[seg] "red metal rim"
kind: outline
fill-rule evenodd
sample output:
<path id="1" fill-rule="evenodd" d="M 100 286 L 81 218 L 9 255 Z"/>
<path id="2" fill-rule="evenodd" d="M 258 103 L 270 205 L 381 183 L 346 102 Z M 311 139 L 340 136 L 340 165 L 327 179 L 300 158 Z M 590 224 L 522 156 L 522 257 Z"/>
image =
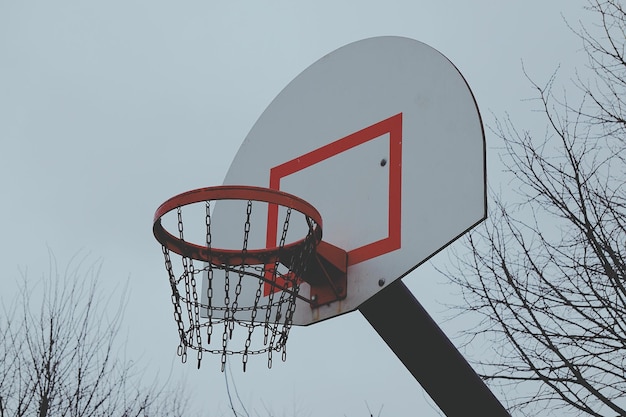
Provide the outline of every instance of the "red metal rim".
<path id="1" fill-rule="evenodd" d="M 214 248 L 208 249 L 207 247 L 184 241 L 168 232 L 161 224 L 161 217 L 176 208 L 205 201 L 228 200 L 245 200 L 266 202 L 293 209 L 312 219 L 315 223 L 313 236 L 315 245 L 321 241 L 322 233 L 322 221 L 320 213 L 308 202 L 294 195 L 277 190 L 262 187 L 231 185 L 221 186 L 207 187 L 184 192 L 165 201 L 155 212 L 153 223 L 153 233 L 156 239 L 166 248 L 182 256 L 215 264 L 238 265 L 247 264 L 251 265 L 271 263 L 288 253 L 296 252 L 304 246 L 307 240 L 307 236 L 297 241 L 287 244 L 281 248 L 277 247 L 258 249 L 249 249 L 243 254 L 241 250 Z"/>

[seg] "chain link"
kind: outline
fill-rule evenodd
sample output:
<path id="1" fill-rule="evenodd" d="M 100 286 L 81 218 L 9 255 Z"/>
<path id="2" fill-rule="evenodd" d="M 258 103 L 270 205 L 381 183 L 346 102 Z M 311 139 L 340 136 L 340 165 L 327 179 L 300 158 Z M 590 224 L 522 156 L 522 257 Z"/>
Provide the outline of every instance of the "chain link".
<path id="1" fill-rule="evenodd" d="M 196 350 L 199 368 L 204 352 L 221 355 L 221 368 L 224 372 L 228 355 L 241 354 L 244 372 L 250 355 L 267 353 L 268 367 L 272 367 L 274 351 L 280 351 L 282 360 L 286 360 L 286 344 L 297 305 L 296 300 L 300 285 L 297 277 L 302 276 L 310 254 L 315 251 L 314 222 L 307 217 L 309 231 L 300 250 L 295 252 L 293 259 L 268 259 L 266 265 L 240 265 L 235 268 L 224 264 L 207 263 L 201 268 L 195 267 L 193 259 L 181 255 L 181 273 L 175 273 L 170 251 L 163 245 L 162 250 L 172 292 L 171 300 L 180 341 L 177 350 L 182 362 L 186 362 L 188 348 Z M 248 200 L 246 208 L 241 255 L 245 258 L 249 247 L 253 209 L 253 201 Z M 210 253 L 213 242 L 211 208 L 211 201 L 205 201 L 205 239 L 206 247 Z M 280 250 L 285 246 L 293 210 L 287 206 L 278 245 Z M 236 324 L 246 329 L 242 336 L 243 345 L 240 350 L 230 347 Z M 223 325 L 221 346 L 210 347 L 214 329 L 217 324 Z M 183 208 L 177 207 L 177 225 L 179 239 L 184 240 Z M 251 278 L 258 279 L 252 302 L 241 305 L 243 300 L 251 298 L 253 289 L 244 287 L 243 281 Z M 206 288 L 202 300 L 198 297 L 197 274 L 202 274 Z M 221 285 L 224 289 L 223 302 L 215 299 Z M 271 286 L 266 298 L 262 295 L 267 284 Z M 263 328 L 262 334 L 255 336 L 255 329 Z M 206 331 L 206 344 L 201 336 Z M 265 283 L 259 276 L 270 281 Z M 183 315 L 183 308 L 188 312 Z"/>
<path id="2" fill-rule="evenodd" d="M 213 307 L 212 303 L 213 297 L 213 273 L 214 271 L 212 266 L 209 262 L 206 268 L 207 280 L 207 288 L 206 292 L 207 300 L 207 305 L 206 309 L 207 313 L 207 344 L 211 344 L 211 338 L 213 330 Z M 206 235 L 205 240 L 208 251 L 210 251 L 212 246 L 211 221 L 211 206 L 210 201 L 205 201 L 205 215 Z"/>
<path id="3" fill-rule="evenodd" d="M 174 317 L 178 327 L 179 338 L 180 342 L 177 351 L 178 356 L 180 356 L 183 363 L 186 361 L 186 356 L 185 333 L 184 324 L 182 320 L 182 310 L 180 304 L 180 296 L 176 284 L 176 278 L 174 274 L 169 251 L 165 246 L 162 246 L 162 251 L 164 255 L 166 269 L 168 274 L 172 292 L 171 300 L 174 307 Z"/>
<path id="4" fill-rule="evenodd" d="M 184 240 L 183 229 L 182 209 L 182 207 L 178 207 L 177 209 L 177 213 L 178 225 L 179 236 L 181 240 Z"/>

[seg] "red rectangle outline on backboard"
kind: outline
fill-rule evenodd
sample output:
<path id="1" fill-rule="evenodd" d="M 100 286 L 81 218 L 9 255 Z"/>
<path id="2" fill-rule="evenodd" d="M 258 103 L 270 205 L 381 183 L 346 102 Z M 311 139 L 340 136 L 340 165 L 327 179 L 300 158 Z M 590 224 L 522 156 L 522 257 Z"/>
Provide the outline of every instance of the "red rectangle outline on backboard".
<path id="1" fill-rule="evenodd" d="M 401 248 L 402 164 L 402 112 L 349 135 L 317 149 L 274 167 L 270 169 L 270 181 L 269 188 L 279 190 L 281 179 L 355 147 L 389 133 L 389 148 L 388 233 L 387 237 L 353 249 L 348 252 L 348 266 L 356 264 Z M 267 248 L 276 246 L 278 219 L 278 205 L 269 205 L 266 242 Z M 264 293 L 268 294 L 271 290 L 266 288 Z"/>

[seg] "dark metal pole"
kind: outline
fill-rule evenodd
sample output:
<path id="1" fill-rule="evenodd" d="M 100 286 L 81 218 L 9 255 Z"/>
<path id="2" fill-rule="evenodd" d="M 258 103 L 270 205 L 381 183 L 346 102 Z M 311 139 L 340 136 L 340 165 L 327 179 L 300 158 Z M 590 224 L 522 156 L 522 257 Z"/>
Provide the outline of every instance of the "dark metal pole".
<path id="1" fill-rule="evenodd" d="M 398 279 L 358 308 L 369 322 L 444 413 L 448 417 L 484 416 L 489 417 L 510 417 L 510 415 L 405 285 Z"/>

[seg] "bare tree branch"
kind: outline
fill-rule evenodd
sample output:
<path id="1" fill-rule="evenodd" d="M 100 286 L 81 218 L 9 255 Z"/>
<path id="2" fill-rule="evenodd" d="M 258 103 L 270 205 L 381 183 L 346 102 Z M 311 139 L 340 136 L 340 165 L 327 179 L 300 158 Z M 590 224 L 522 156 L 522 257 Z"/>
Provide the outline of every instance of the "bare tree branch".
<path id="1" fill-rule="evenodd" d="M 133 364 L 120 359 L 121 347 L 116 342 L 122 320 L 125 302 L 123 293 L 116 308 L 111 311 L 115 295 L 105 298 L 98 284 L 100 264 L 85 265 L 85 260 L 73 260 L 66 270 L 59 272 L 53 258 L 48 275 L 35 283 L 23 275 L 20 295 L 8 305 L 3 305 L 3 316 L 0 320 L 0 416 L 69 416 L 76 417 L 99 416 L 177 416 L 188 415 L 187 398 L 179 386 L 172 392 L 154 382 L 146 385 L 142 382 L 140 370 Z"/>
<path id="2" fill-rule="evenodd" d="M 491 193 L 492 206 L 488 220 L 465 240 L 471 255 L 458 257 L 456 266 L 445 273 L 462 287 L 467 305 L 463 308 L 482 317 L 477 327 L 468 330 L 468 344 L 485 339 L 496 342 L 494 354 L 481 364 L 484 378 L 503 387 L 516 405 L 515 410 L 524 415 L 535 415 L 537 409 L 561 410 L 594 416 L 626 416 L 626 148 L 626 12 L 618 0 L 589 0 L 589 10 L 599 23 L 593 29 L 581 24 L 579 28 L 571 27 L 581 40 L 588 59 L 589 80 L 578 73 L 574 86 L 580 98 L 574 105 L 568 99 L 567 94 L 557 97 L 553 90 L 555 76 L 542 86 L 529 78 L 548 127 L 542 136 L 518 129 L 509 117 L 498 119 L 492 131 L 504 144 L 503 161 L 511 177 L 512 192 L 504 196 Z"/>

